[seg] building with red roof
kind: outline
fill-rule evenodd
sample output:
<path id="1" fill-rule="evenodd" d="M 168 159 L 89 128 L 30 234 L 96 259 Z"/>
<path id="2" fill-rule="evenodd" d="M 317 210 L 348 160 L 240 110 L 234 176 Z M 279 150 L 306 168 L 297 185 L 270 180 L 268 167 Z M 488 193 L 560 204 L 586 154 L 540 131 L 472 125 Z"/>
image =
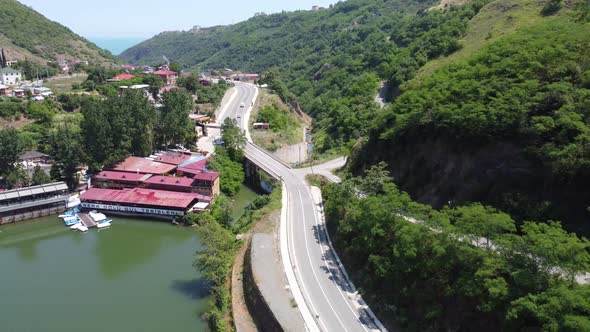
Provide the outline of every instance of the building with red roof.
<path id="1" fill-rule="evenodd" d="M 153 176 L 143 182 L 142 187 L 151 189 L 175 191 L 180 192 L 188 192 L 201 194 L 202 196 L 215 197 L 220 193 L 219 173 L 215 172 L 209 172 L 207 173 L 200 173 L 193 178 L 185 177 L 157 176 Z"/>
<path id="2" fill-rule="evenodd" d="M 130 188 L 134 188 L 139 186 L 153 175 L 149 174 L 125 172 L 111 171 L 101 171 L 93 177 L 93 187 L 104 188 L 119 189 Z"/>
<path id="3" fill-rule="evenodd" d="M 201 172 L 203 173 L 196 174 L 193 179 L 194 179 L 193 186 L 198 193 L 211 197 L 215 197 L 220 194 L 220 174 L 217 172 Z"/>
<path id="4" fill-rule="evenodd" d="M 177 153 L 178 154 L 172 153 L 167 153 L 161 155 L 154 159 L 154 160 L 158 162 L 177 166 L 185 162 L 191 158 L 191 156 L 189 155 Z"/>
<path id="5" fill-rule="evenodd" d="M 158 75 L 159 75 L 167 85 L 175 85 L 178 78 L 178 74 L 174 71 L 168 70 L 159 70 L 152 73 Z"/>
<path id="6" fill-rule="evenodd" d="M 123 73 L 116 76 L 109 80 L 109 81 L 114 82 L 122 81 L 125 80 L 129 80 L 135 78 L 135 75 L 134 75 L 127 73 Z"/>
<path id="7" fill-rule="evenodd" d="M 145 181 L 143 186 L 146 188 L 162 190 L 167 190 L 183 192 L 197 192 L 192 190 L 195 180 L 190 178 L 184 177 L 158 176 L 154 176 L 149 179 Z"/>
<path id="8" fill-rule="evenodd" d="M 194 177 L 196 175 L 201 173 L 206 170 L 207 160 L 206 158 L 195 162 L 179 164 L 179 166 L 177 170 L 177 175 L 182 175 L 190 177 Z"/>
<path id="9" fill-rule="evenodd" d="M 141 188 L 117 190 L 109 189 L 91 188 L 80 196 L 81 203 L 82 208 L 89 209 L 95 209 L 128 213 L 133 213 L 173 217 L 177 215 L 182 216 L 191 211 L 198 202 L 200 195 L 192 193 L 175 192 Z"/>
<path id="10" fill-rule="evenodd" d="M 147 174 L 154 174 L 159 175 L 170 174 L 176 170 L 177 166 L 160 162 L 155 161 L 150 159 L 138 157 L 129 157 L 117 165 L 113 169 L 114 171 L 127 172 L 131 172 Z"/>

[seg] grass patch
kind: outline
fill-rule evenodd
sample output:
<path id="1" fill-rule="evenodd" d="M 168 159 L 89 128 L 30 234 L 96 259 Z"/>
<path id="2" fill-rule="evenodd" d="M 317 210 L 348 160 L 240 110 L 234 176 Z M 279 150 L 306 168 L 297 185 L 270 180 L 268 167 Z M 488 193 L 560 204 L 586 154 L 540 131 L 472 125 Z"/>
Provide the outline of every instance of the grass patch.
<path id="1" fill-rule="evenodd" d="M 296 114 L 290 110 L 289 106 L 283 103 L 278 96 L 271 94 L 266 89 L 261 89 L 259 98 L 252 112 L 252 115 L 250 120 L 251 136 L 255 144 L 269 151 L 275 151 L 284 146 L 300 143 L 304 140 L 303 135 L 303 125 L 300 118 Z M 267 130 L 263 129 L 253 129 L 252 124 L 256 122 L 270 122 L 271 128 Z"/>
<path id="2" fill-rule="evenodd" d="M 470 21 L 468 29 L 465 35 L 460 41 L 461 49 L 447 57 L 442 57 L 429 62 L 420 70 L 416 77 L 417 80 L 421 80 L 429 75 L 436 70 L 450 63 L 470 57 L 475 52 L 505 36 L 510 35 L 516 31 L 525 28 L 530 27 L 542 21 L 558 18 L 566 13 L 563 10 L 551 18 L 545 17 L 541 14 L 545 1 L 531 0 L 500 0 L 494 1 L 483 7 L 477 15 Z"/>
<path id="3" fill-rule="evenodd" d="M 80 85 L 87 79 L 88 75 L 84 74 L 78 74 L 78 76 L 74 77 L 55 78 L 55 79 L 48 80 L 45 82 L 45 86 L 51 89 L 56 96 L 62 93 L 69 93 L 74 91 L 72 88 L 72 84 L 78 84 Z"/>

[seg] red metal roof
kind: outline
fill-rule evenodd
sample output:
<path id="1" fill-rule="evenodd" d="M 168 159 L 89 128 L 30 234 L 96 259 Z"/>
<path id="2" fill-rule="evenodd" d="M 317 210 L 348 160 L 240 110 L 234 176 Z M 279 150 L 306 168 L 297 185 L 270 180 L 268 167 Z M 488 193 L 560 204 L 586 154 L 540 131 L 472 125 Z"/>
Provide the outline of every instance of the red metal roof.
<path id="1" fill-rule="evenodd" d="M 200 172 L 204 170 L 202 169 L 205 169 L 207 164 L 207 159 L 202 159 L 202 160 L 189 164 L 183 165 L 182 167 L 183 169 L 187 169 L 196 170 Z"/>
<path id="2" fill-rule="evenodd" d="M 219 176 L 219 173 L 217 172 L 208 172 L 206 173 L 199 173 L 195 175 L 194 179 L 197 180 L 201 180 L 212 181 L 216 180 Z"/>
<path id="3" fill-rule="evenodd" d="M 114 167 L 113 170 L 117 171 L 128 172 L 137 172 L 147 174 L 156 174 L 161 175 L 169 173 L 175 170 L 176 166 L 138 157 L 129 157 L 124 161 Z"/>
<path id="4" fill-rule="evenodd" d="M 128 172 L 108 171 L 103 171 L 93 176 L 97 179 L 112 180 L 130 182 L 142 182 L 148 179 L 152 174 L 132 173 Z"/>
<path id="5" fill-rule="evenodd" d="M 155 71 L 154 74 L 161 75 L 171 76 L 172 75 L 176 75 L 178 74 L 174 71 L 166 70 L 157 70 L 159 71 Z"/>
<path id="6" fill-rule="evenodd" d="M 172 155 L 164 154 L 155 159 L 155 161 L 167 164 L 176 165 L 178 165 L 190 159 L 190 155 L 183 155 L 185 154 L 174 156 L 176 155 Z"/>
<path id="7" fill-rule="evenodd" d="M 137 188 L 130 190 L 117 190 L 92 188 L 80 196 L 81 201 L 91 201 L 107 203 L 128 204 L 169 208 L 180 208 L 185 209 L 189 208 L 198 201 L 199 195 L 191 193 L 186 193 L 158 190 Z"/>
<path id="8" fill-rule="evenodd" d="M 172 186 L 183 187 L 191 187 L 195 180 L 190 178 L 184 177 L 159 176 L 154 176 L 145 181 L 146 184 L 156 184 Z"/>
<path id="9" fill-rule="evenodd" d="M 114 77 L 113 79 L 122 80 L 126 80 L 135 78 L 135 76 L 131 74 L 126 73 L 122 73 Z"/>

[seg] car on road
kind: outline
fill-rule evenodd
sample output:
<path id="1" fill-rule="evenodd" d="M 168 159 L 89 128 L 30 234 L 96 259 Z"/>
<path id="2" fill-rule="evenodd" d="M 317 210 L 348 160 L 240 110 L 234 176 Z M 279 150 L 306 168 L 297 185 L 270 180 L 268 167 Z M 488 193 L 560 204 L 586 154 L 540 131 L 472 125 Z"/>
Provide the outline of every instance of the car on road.
<path id="1" fill-rule="evenodd" d="M 240 104 L 240 108 L 244 108 L 245 107 L 245 103 L 243 102 L 241 103 Z"/>

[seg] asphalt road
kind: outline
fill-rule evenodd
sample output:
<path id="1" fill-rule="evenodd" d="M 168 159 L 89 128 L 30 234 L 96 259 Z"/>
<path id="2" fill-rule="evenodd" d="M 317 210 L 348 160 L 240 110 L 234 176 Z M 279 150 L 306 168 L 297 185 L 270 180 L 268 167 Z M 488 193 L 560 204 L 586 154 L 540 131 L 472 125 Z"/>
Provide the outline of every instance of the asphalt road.
<path id="1" fill-rule="evenodd" d="M 254 145 L 249 142 L 244 150 L 247 158 L 272 175 L 283 180 L 288 195 L 287 214 L 287 243 L 289 255 L 298 286 L 305 303 L 298 304 L 303 316 L 312 317 L 313 321 L 306 320 L 309 331 L 369 331 L 378 330 L 377 325 L 365 309 L 362 301 L 344 276 L 343 268 L 339 264 L 329 242 L 325 225 L 304 178 L 306 172 L 291 169 Z M 227 117 L 235 118 L 242 129 L 246 125 L 244 117 L 245 113 L 253 102 L 257 91 L 253 85 L 236 83 L 237 94 L 221 107 L 220 119 Z M 245 108 L 238 107 L 244 102 Z M 295 292 L 295 287 L 290 286 Z"/>

